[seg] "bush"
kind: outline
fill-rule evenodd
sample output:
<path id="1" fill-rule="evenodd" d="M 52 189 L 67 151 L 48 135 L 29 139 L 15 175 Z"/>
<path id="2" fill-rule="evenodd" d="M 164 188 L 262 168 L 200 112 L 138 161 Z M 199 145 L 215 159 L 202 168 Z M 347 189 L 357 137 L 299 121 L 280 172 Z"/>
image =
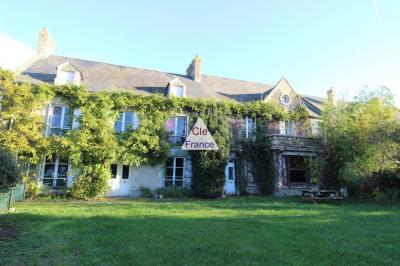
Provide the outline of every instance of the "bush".
<path id="1" fill-rule="evenodd" d="M 393 171 L 385 171 L 380 173 L 375 173 L 369 177 L 362 180 L 361 184 L 357 184 L 350 187 L 352 194 L 361 198 L 370 198 L 379 200 L 394 201 L 400 201 L 400 173 Z"/>
<path id="2" fill-rule="evenodd" d="M 41 189 L 38 185 L 36 181 L 32 179 L 28 179 L 26 183 L 26 188 L 25 197 L 28 199 L 34 199 L 38 196 L 41 191 Z"/>
<path id="3" fill-rule="evenodd" d="M 144 186 L 140 186 L 139 190 L 140 192 L 140 197 L 142 198 L 146 198 L 150 199 L 155 197 L 154 196 L 150 188 Z"/>
<path id="4" fill-rule="evenodd" d="M 156 194 L 159 195 L 163 195 L 163 197 L 168 198 L 187 198 L 191 196 L 191 192 L 189 189 L 181 188 L 175 188 L 171 187 L 173 188 L 160 188 L 156 190 Z"/>
<path id="5" fill-rule="evenodd" d="M 222 196 L 224 191 L 225 177 L 225 169 L 227 158 L 221 156 L 220 151 L 189 151 L 192 161 L 193 176 L 192 177 L 192 192 L 195 197 L 204 198 L 217 198 Z"/>
<path id="6" fill-rule="evenodd" d="M 20 172 L 14 159 L 10 154 L 8 151 L 3 148 L 0 148 L 0 193 L 9 191 L 12 188 L 18 183 L 21 181 L 21 177 Z"/>

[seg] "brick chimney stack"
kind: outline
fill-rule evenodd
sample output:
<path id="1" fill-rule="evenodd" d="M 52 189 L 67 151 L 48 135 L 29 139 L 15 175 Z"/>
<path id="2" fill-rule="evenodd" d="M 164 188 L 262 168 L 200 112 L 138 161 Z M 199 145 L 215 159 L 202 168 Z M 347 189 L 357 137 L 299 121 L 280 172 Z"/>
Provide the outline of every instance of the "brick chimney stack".
<path id="1" fill-rule="evenodd" d="M 332 104 L 332 105 L 336 105 L 337 101 L 336 96 L 336 91 L 332 86 L 327 92 L 327 94 L 328 102 Z"/>
<path id="2" fill-rule="evenodd" d="M 192 78 L 195 82 L 200 82 L 201 80 L 201 64 L 202 60 L 201 59 L 197 54 L 189 66 L 188 66 L 186 70 L 186 74 Z"/>
<path id="3" fill-rule="evenodd" d="M 37 55 L 41 58 L 46 58 L 50 55 L 54 54 L 55 50 L 56 47 L 55 42 L 51 36 L 47 28 L 45 27 L 39 32 L 39 36 L 37 50 Z"/>

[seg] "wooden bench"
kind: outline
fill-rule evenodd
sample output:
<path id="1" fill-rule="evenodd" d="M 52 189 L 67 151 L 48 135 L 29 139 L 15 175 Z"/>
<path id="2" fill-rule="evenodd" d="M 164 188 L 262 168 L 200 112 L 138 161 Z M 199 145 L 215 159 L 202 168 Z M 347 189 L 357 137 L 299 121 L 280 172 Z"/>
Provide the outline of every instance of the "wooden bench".
<path id="1" fill-rule="evenodd" d="M 299 190 L 301 194 L 300 193 L 300 198 L 301 200 L 305 200 L 312 201 L 316 203 L 321 202 L 331 202 L 333 201 L 337 203 L 340 203 L 344 198 L 339 195 L 338 191 L 334 190 L 320 190 L 302 189 L 304 190 Z"/>

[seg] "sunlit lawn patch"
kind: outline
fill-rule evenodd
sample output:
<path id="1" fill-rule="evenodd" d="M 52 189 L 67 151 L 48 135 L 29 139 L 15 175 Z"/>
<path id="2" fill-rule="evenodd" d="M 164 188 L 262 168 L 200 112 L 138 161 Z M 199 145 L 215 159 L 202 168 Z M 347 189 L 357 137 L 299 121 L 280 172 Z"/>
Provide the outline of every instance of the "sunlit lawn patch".
<path id="1" fill-rule="evenodd" d="M 17 212 L 10 214 L 0 214 L 1 224 L 12 225 L 17 232 L 4 239 L 0 239 L 0 265 L 9 264 L 187 264 L 213 265 L 218 264 L 333 264 L 397 264 L 400 260 L 400 206 L 387 206 L 363 203 L 344 203 L 340 205 L 318 204 L 305 204 L 293 199 L 265 198 L 228 198 L 217 200 L 159 201 L 113 200 L 102 202 L 60 201 L 61 200 L 24 202 L 15 205 Z"/>

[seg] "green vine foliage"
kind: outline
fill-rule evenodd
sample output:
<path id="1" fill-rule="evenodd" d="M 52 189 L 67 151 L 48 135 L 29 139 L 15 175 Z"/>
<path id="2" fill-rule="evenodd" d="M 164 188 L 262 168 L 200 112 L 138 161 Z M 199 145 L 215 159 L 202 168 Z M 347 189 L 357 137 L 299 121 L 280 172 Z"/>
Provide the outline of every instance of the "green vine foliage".
<path id="1" fill-rule="evenodd" d="M 222 102 L 208 101 L 210 102 L 201 102 L 201 106 L 197 110 L 197 112 L 191 113 L 193 124 L 198 117 L 202 118 L 207 126 L 210 133 L 212 135 L 218 146 L 218 150 L 214 151 L 189 151 L 193 167 L 192 188 L 194 196 L 204 198 L 216 198 L 222 196 L 224 187 L 225 177 L 225 167 L 230 151 L 230 141 L 231 137 L 230 126 L 227 119 L 231 113 L 230 108 Z"/>
<path id="2" fill-rule="evenodd" d="M 232 136 L 228 118 L 232 116 L 241 117 L 257 117 L 259 121 L 282 120 L 290 119 L 293 114 L 289 115 L 273 104 L 257 101 L 243 104 L 232 101 L 203 100 L 184 98 L 168 98 L 163 95 L 146 96 L 125 92 L 112 91 L 91 93 L 83 86 L 64 85 L 60 86 L 15 82 L 11 73 L 0 69 L 1 116 L 0 141 L 1 145 L 18 157 L 19 166 L 41 163 L 45 156 L 53 155 L 69 157 L 72 167 L 79 170 L 73 184 L 72 195 L 76 198 L 92 198 L 104 196 L 108 189 L 107 181 L 110 177 L 110 165 L 116 161 L 135 166 L 146 164 L 164 164 L 169 154 L 169 148 L 165 126 L 166 120 L 176 113 L 189 113 L 192 125 L 198 116 L 203 119 L 218 145 L 219 151 L 190 151 L 193 169 L 193 193 L 199 197 L 212 198 L 219 197 L 223 191 L 225 165 L 229 155 Z M 79 127 L 59 136 L 44 137 L 45 128 L 44 114 L 41 110 L 45 110 L 47 105 L 54 97 L 58 97 L 73 109 L 80 109 Z M 114 130 L 114 123 L 122 111 L 136 112 L 140 119 L 140 127 L 118 134 Z M 261 138 L 253 144 L 252 153 L 259 148 L 258 157 L 250 160 L 258 162 L 266 144 Z M 256 170 L 257 174 L 264 170 Z"/>
<path id="3" fill-rule="evenodd" d="M 260 193 L 264 195 L 269 195 L 273 193 L 275 185 L 275 179 L 274 175 L 272 157 L 272 153 L 270 149 L 270 142 L 267 137 L 267 120 L 263 119 L 257 119 L 257 125 L 254 139 L 244 140 L 242 143 L 242 148 L 238 157 L 241 159 L 241 164 L 245 164 L 249 166 L 254 180 Z M 244 193 L 247 185 L 247 181 L 245 176 L 239 176 L 239 184 L 241 184 L 239 187 Z"/>

